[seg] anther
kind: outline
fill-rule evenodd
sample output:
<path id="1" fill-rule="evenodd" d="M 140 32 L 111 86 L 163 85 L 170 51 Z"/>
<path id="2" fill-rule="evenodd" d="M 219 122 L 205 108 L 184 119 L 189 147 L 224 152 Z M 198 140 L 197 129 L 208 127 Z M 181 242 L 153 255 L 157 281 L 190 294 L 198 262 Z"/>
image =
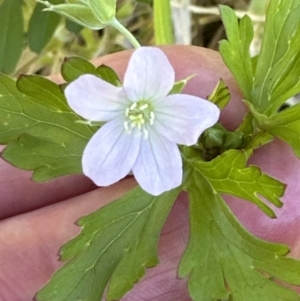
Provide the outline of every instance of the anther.
<path id="1" fill-rule="evenodd" d="M 125 116 L 128 117 L 129 115 L 129 108 L 126 108 L 125 112 Z"/>
<path id="2" fill-rule="evenodd" d="M 150 106 L 147 104 L 143 104 L 145 105 L 142 105 L 139 109 L 142 111 L 148 108 Z"/>
<path id="3" fill-rule="evenodd" d="M 129 132 L 129 128 L 128 123 L 126 120 L 124 123 L 124 127 L 126 132 Z"/>
<path id="4" fill-rule="evenodd" d="M 130 110 L 134 110 L 136 108 L 137 104 L 136 102 L 134 103 L 130 106 Z"/>
<path id="5" fill-rule="evenodd" d="M 129 119 L 133 121 L 139 118 L 138 116 L 132 115 L 127 116 L 129 117 Z"/>
<path id="6" fill-rule="evenodd" d="M 149 135 L 149 134 L 148 130 L 144 128 L 143 131 L 144 135 L 144 139 L 148 139 Z"/>

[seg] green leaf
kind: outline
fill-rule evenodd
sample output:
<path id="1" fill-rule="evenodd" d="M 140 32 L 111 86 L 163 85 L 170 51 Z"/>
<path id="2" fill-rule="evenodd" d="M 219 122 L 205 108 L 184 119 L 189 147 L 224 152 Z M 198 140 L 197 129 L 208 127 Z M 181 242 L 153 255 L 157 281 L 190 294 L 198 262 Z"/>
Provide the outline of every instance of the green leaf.
<path id="1" fill-rule="evenodd" d="M 299 159 L 300 157 L 300 120 L 289 122 L 285 124 L 280 124 L 269 129 L 269 132 L 275 136 L 276 137 L 282 140 L 291 146 L 295 154 Z"/>
<path id="2" fill-rule="evenodd" d="M 289 98 L 300 92 L 300 50 L 299 46 L 300 32 L 300 25 L 299 21 L 300 9 L 300 4 L 298 0 L 271 0 L 267 13 L 261 52 L 258 58 L 254 83 L 251 101 L 259 112 L 271 115 Z"/>
<path id="3" fill-rule="evenodd" d="M 97 75 L 104 80 L 116 86 L 120 86 L 121 82 L 118 75 L 117 74 L 111 67 L 104 65 L 100 65 L 96 70 L 96 75 Z"/>
<path id="4" fill-rule="evenodd" d="M 190 200 L 190 240 L 179 266 L 179 277 L 189 276 L 188 284 L 191 297 L 196 301 L 214 301 L 221 300 L 248 301 L 300 301 L 300 296 L 295 292 L 274 282 L 267 274 L 290 284 L 300 285 L 300 262 L 284 256 L 289 252 L 288 247 L 284 245 L 269 243 L 256 238 L 242 227 L 223 200 L 210 183 L 201 173 L 195 170 L 191 173 L 187 189 Z"/>
<path id="5" fill-rule="evenodd" d="M 223 80 L 221 78 L 215 88 L 211 94 L 207 99 L 214 103 L 221 109 L 223 109 L 229 103 L 231 96 L 228 88 Z"/>
<path id="6" fill-rule="evenodd" d="M 153 10 L 154 22 L 155 44 L 158 45 L 167 45 L 174 44 L 174 40 L 173 27 L 171 9 L 170 1 L 168 0 L 153 0 Z"/>
<path id="7" fill-rule="evenodd" d="M 249 157 L 246 151 L 240 150 L 229 150 L 213 160 L 209 162 L 195 162 L 194 164 L 195 168 L 203 174 L 217 192 L 232 195 L 249 201 L 257 205 L 266 214 L 271 217 L 276 217 L 272 209 L 262 201 L 262 197 L 277 207 L 281 207 L 282 203 L 279 198 L 284 195 L 285 185 L 279 181 L 265 174 L 263 174 L 259 168 L 255 166 L 245 167 Z"/>
<path id="8" fill-rule="evenodd" d="M 83 28 L 84 27 L 68 19 L 66 21 L 66 27 L 68 30 L 76 35 L 78 35 L 81 31 Z"/>
<path id="9" fill-rule="evenodd" d="M 24 45 L 24 35 L 23 20 L 22 5 L 22 1 L 18 0 L 4 0 L 0 6 L 0 72 L 7 74 L 13 73 L 20 58 Z"/>
<path id="10" fill-rule="evenodd" d="M 81 161 L 82 153 L 75 153 L 71 151 L 68 151 L 64 142 L 49 140 L 46 138 L 35 137 L 25 133 L 12 142 L 10 142 L 3 152 L 2 157 L 16 167 L 26 170 L 35 170 L 32 179 L 37 182 L 47 181 L 56 177 L 71 174 L 82 174 Z"/>
<path id="11" fill-rule="evenodd" d="M 75 238 L 66 244 L 61 250 L 61 260 L 69 262 L 55 273 L 50 282 L 37 294 L 36 299 L 40 301 L 46 300 L 57 301 L 72 301 L 76 300 L 97 301 L 101 300 L 105 288 L 108 284 L 107 300 L 118 300 L 144 275 L 145 268 L 154 266 L 158 264 L 157 246 L 160 233 L 167 216 L 181 188 L 164 193 L 156 197 L 148 194 L 140 188 L 136 187 L 124 196 L 94 213 L 80 219 L 78 223 L 82 228 L 82 232 Z"/>
<path id="12" fill-rule="evenodd" d="M 65 59 L 65 60 L 61 68 L 61 73 L 63 77 L 67 82 L 71 82 L 78 78 L 80 76 L 84 74 L 96 74 L 96 67 L 91 63 L 85 59 L 80 57 L 72 57 Z"/>
<path id="13" fill-rule="evenodd" d="M 43 11 L 44 7 L 42 4 L 38 3 L 35 8 L 29 22 L 28 35 L 28 41 L 30 49 L 34 52 L 40 54 L 42 51 L 50 41 L 56 29 L 59 24 L 61 19 L 59 15 L 54 13 L 48 12 Z M 55 0 L 50 1 L 54 4 L 64 2 L 61 0 Z"/>
<path id="14" fill-rule="evenodd" d="M 81 158 L 84 148 L 96 129 L 78 122 L 82 119 L 71 111 L 60 88 L 54 83 L 44 78 L 37 76 L 22 76 L 18 81 L 18 87 L 21 91 L 17 90 L 16 83 L 11 79 L 2 75 L 0 78 L 0 143 L 5 144 L 11 142 L 3 152 L 1 156 L 11 164 L 21 168 L 34 170 L 34 179 L 38 181 L 42 181 L 66 174 L 72 174 L 81 172 Z M 62 167 L 58 162 L 64 162 Z M 21 135 L 25 133 L 29 135 L 24 135 L 17 139 Z"/>
<path id="15" fill-rule="evenodd" d="M 225 27 L 228 40 L 221 40 L 219 48 L 220 52 L 224 61 L 229 68 L 236 80 L 246 99 L 251 99 L 251 94 L 253 82 L 253 63 L 250 54 L 249 49 L 253 36 L 253 28 L 251 20 L 248 16 L 243 17 L 239 22 L 233 10 L 227 6 L 221 5 L 220 8 L 221 17 Z"/>
<path id="16" fill-rule="evenodd" d="M 300 13 L 300 5 L 298 0 L 271 0 L 267 12 L 261 52 L 256 58 L 251 59 L 249 53 L 249 49 L 253 34 L 253 29 L 249 17 L 244 17 L 239 23 L 234 13 L 229 7 L 221 6 L 221 13 L 227 33 L 228 41 L 221 41 L 220 46 L 220 52 L 224 61 L 231 71 L 244 94 L 245 99 L 252 104 L 257 111 L 268 116 L 272 116 L 285 101 L 296 94 L 300 92 L 300 51 L 299 47 L 300 29 L 299 17 Z"/>
<path id="17" fill-rule="evenodd" d="M 295 154 L 300 158 L 300 117 L 299 119 L 300 113 L 300 104 L 297 104 L 274 115 L 272 117 L 262 121 L 260 125 L 260 128 L 285 142 L 291 146 Z"/>
<path id="18" fill-rule="evenodd" d="M 64 79 L 68 82 L 74 81 L 76 79 L 80 76 L 86 74 L 93 74 L 98 76 L 104 80 L 116 86 L 120 86 L 120 80 L 118 76 L 114 70 L 106 65 L 102 65 L 97 68 L 92 64 L 88 61 L 80 57 L 73 57 L 66 59 L 62 66 L 61 71 Z"/>

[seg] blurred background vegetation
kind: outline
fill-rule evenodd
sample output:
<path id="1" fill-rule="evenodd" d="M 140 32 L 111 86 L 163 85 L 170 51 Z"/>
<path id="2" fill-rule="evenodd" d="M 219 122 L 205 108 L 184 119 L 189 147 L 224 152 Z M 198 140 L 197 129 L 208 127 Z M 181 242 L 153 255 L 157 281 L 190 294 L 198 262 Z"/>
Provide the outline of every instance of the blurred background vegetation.
<path id="1" fill-rule="evenodd" d="M 0 72 L 16 77 L 23 73 L 47 75 L 59 73 L 61 64 L 66 57 L 79 56 L 89 59 L 130 48 L 131 44 L 118 32 L 114 28 L 108 27 L 99 31 L 94 31 L 80 26 L 63 18 L 52 12 L 42 12 L 44 6 L 33 0 L 0 0 Z M 217 50 L 219 41 L 226 36 L 218 12 L 218 5 L 222 4 L 230 6 L 235 9 L 238 16 L 248 13 L 254 22 L 255 38 L 252 51 L 254 56 L 259 50 L 259 44 L 263 26 L 265 9 L 269 0 L 218 0 L 170 0 L 172 11 L 174 32 L 176 44 L 192 44 Z M 118 0 L 117 17 L 135 36 L 142 45 L 154 45 L 153 10 L 153 0 Z M 54 4 L 61 3 L 65 0 L 50 0 Z"/>

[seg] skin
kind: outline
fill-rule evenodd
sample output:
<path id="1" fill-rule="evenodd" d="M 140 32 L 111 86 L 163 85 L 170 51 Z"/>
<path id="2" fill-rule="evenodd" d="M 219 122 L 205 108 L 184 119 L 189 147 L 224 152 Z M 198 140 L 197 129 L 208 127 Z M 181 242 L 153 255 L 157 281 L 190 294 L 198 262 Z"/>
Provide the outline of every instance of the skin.
<path id="1" fill-rule="evenodd" d="M 80 229 L 74 223 L 80 217 L 90 213 L 119 197 L 136 185 L 134 179 L 128 178 L 107 188 L 97 188 L 89 180 L 82 176 L 73 176 L 65 177 L 41 184 L 30 182 L 31 173 L 19 170 L 0 160 L 0 193 L 1 197 L 0 208 L 1 221 L 0 226 L 0 301 L 28 301 L 32 299 L 37 290 L 47 282 L 52 274 L 60 265 L 57 254 L 60 246 L 79 233 Z M 250 163 L 258 165 L 266 172 L 288 184 L 282 209 L 276 209 L 278 219 L 272 219 L 267 217 L 252 204 L 233 198 L 226 198 L 229 205 L 241 221 L 251 232 L 264 239 L 288 244 L 291 249 L 291 255 L 300 257 L 300 209 L 298 197 L 300 193 L 300 162 L 287 145 L 277 140 L 255 151 Z M 176 278 L 176 269 L 188 239 L 188 202 L 185 194 L 181 194 L 172 211 L 163 229 L 159 246 L 160 266 L 146 271 L 146 277 L 139 283 L 121 300 L 130 301 L 152 300 L 159 301 L 184 301 L 191 300 L 187 294 L 186 280 Z M 230 130 L 237 127 L 245 115 L 246 109 L 240 101 L 241 96 L 230 73 L 224 65 L 218 53 L 210 50 L 189 46 L 173 46 L 163 48 L 175 69 L 178 81 L 192 74 L 197 74 L 187 85 L 184 92 L 205 98 L 214 88 L 219 78 L 223 78 L 230 88 L 232 95 L 232 100 L 229 106 L 222 112 L 221 121 Z M 103 57 L 95 61 L 96 65 L 104 63 L 112 67 L 123 77 L 131 52 L 127 51 Z M 58 76 L 52 79 L 60 83 L 62 78 Z"/>

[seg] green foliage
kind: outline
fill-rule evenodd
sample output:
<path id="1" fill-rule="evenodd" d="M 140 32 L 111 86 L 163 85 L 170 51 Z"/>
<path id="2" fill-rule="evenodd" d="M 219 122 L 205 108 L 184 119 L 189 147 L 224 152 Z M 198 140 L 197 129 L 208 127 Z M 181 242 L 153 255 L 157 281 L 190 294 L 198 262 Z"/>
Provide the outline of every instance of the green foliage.
<path id="1" fill-rule="evenodd" d="M 49 283 L 37 294 L 36 299 L 40 301 L 46 300 L 57 301 L 77 300 L 96 301 L 101 300 L 105 287 L 109 284 L 107 294 L 107 300 L 118 300 L 143 276 L 147 267 L 152 267 L 158 264 L 157 246 L 160 233 L 167 216 L 180 190 L 176 189 L 156 197 L 148 194 L 140 188 L 136 187 L 124 196 L 94 213 L 80 219 L 78 223 L 82 228 L 82 232 L 75 238 L 62 247 L 60 252 L 62 261 L 69 261 L 66 265 L 56 272 Z"/>
<path id="2" fill-rule="evenodd" d="M 59 15 L 49 12 L 43 12 L 44 7 L 42 4 L 38 3 L 35 7 L 29 23 L 28 34 L 28 43 L 31 50 L 39 54 L 44 49 L 51 39 L 56 29 L 59 24 L 61 19 Z M 63 2 L 62 0 L 58 0 L 54 1 L 50 1 L 54 4 Z"/>
<path id="3" fill-rule="evenodd" d="M 180 94 L 183 90 L 188 82 L 188 81 L 194 77 L 194 75 L 192 75 L 182 80 L 175 82 L 174 85 L 169 93 L 169 95 L 174 94 Z"/>
<path id="4" fill-rule="evenodd" d="M 83 28 L 84 27 L 76 23 L 71 21 L 72 20 L 67 19 L 66 22 L 66 27 L 69 31 L 75 33 L 73 34 L 78 35 L 80 33 Z"/>
<path id="5" fill-rule="evenodd" d="M 23 76 L 17 81 L 18 89 L 15 82 L 2 74 L 0 78 L 0 143 L 4 144 L 9 143 L 2 154 L 2 158 L 13 165 L 22 169 L 34 170 L 33 178 L 37 181 L 44 181 L 59 176 L 67 174 L 81 173 L 81 157 L 85 146 L 93 134 L 94 129 L 78 122 L 81 118 L 71 111 L 65 100 L 64 96 L 60 88 L 54 83 L 44 78 L 37 76 Z"/>
<path id="6" fill-rule="evenodd" d="M 221 109 L 223 109 L 229 103 L 231 96 L 228 88 L 223 80 L 219 80 L 219 81 L 215 88 L 211 94 L 207 99 L 214 103 Z"/>
<path id="7" fill-rule="evenodd" d="M 220 10 L 223 23 L 225 27 L 228 40 L 221 40 L 219 48 L 220 52 L 224 61 L 229 68 L 236 80 L 246 99 L 251 99 L 251 94 L 253 82 L 253 63 L 249 53 L 249 49 L 253 36 L 253 28 L 251 20 L 248 16 L 243 17 L 239 23 L 234 11 L 227 6 L 220 5 Z"/>
<path id="8" fill-rule="evenodd" d="M 300 50 L 299 46 L 300 32 L 300 25 L 299 21 L 300 7 L 298 0 L 271 0 L 267 14 L 261 52 L 258 58 L 253 89 L 252 94 L 251 101 L 259 112 L 267 115 L 271 115 L 289 98 L 300 92 Z"/>
<path id="9" fill-rule="evenodd" d="M 264 125 L 268 131 L 276 137 L 284 141 L 290 145 L 293 149 L 294 153 L 300 158 L 300 118 L 299 120 L 300 112 L 300 104 L 284 110 L 270 119 L 269 123 Z"/>
<path id="10" fill-rule="evenodd" d="M 270 243 L 257 239 L 244 229 L 231 212 L 210 181 L 196 169 L 190 171 L 190 176 L 186 187 L 190 200 L 190 240 L 179 266 L 179 277 L 189 276 L 189 289 L 192 299 L 196 301 L 215 301 L 220 300 L 251 301 L 255 300 L 264 301 L 300 301 L 300 296 L 296 293 L 275 283 L 271 276 L 288 283 L 300 285 L 300 262 L 284 256 L 290 251 L 287 247 L 283 245 Z"/>
<path id="11" fill-rule="evenodd" d="M 23 20 L 22 5 L 22 1 L 18 0 L 4 0 L 0 6 L 0 72 L 7 74 L 11 74 L 14 70 L 20 58 L 24 45 L 24 35 Z"/>
<path id="12" fill-rule="evenodd" d="M 96 68 L 95 66 L 88 61 L 82 58 L 78 57 L 71 57 L 73 58 L 66 59 L 62 67 L 61 71 L 64 79 L 68 82 L 74 81 L 76 79 L 80 76 L 84 74 L 93 74 L 98 76 L 102 79 L 116 86 L 120 85 L 120 80 L 118 76 L 114 70 L 106 65 L 102 65 Z"/>
<path id="13" fill-rule="evenodd" d="M 256 58 L 251 59 L 249 53 L 249 47 L 253 36 L 251 21 L 246 17 L 241 20 L 239 24 L 234 12 L 229 7 L 221 6 L 221 12 L 226 30 L 228 41 L 222 41 L 220 45 L 220 51 L 224 61 L 231 71 L 244 94 L 245 102 L 249 108 L 252 115 L 247 118 L 240 129 L 247 130 L 250 138 L 249 130 L 252 128 L 253 134 L 257 135 L 258 129 L 265 131 L 282 140 L 291 145 L 296 155 L 300 158 L 300 145 L 299 140 L 300 136 L 299 107 L 289 109 L 279 113 L 276 112 L 284 102 L 291 97 L 300 92 L 300 50 L 299 46 L 300 32 L 300 25 L 299 21 L 300 7 L 298 0 L 288 0 L 284 1 L 276 0 L 271 0 L 267 12 L 261 52 Z M 251 140 L 248 147 L 255 146 Z M 267 135 L 263 136 L 268 140 Z"/>
<path id="14" fill-rule="evenodd" d="M 33 179 L 38 182 L 69 174 L 82 174 L 81 159 L 85 146 L 97 128 L 90 126 L 85 122 L 69 108 L 61 88 L 53 82 L 38 76 L 22 76 L 16 83 L 11 79 L 3 75 L 0 79 L 0 144 L 9 144 L 2 153 L 2 158 L 16 167 L 27 170 L 34 170 Z M 94 74 L 115 85 L 119 84 L 119 77 L 112 69 L 104 65 L 97 68 L 87 61 L 81 58 L 73 58 L 66 61 L 63 67 L 63 75 L 68 82 L 74 80 L 79 76 L 85 73 Z"/>
<path id="15" fill-rule="evenodd" d="M 72 57 L 70 58 L 66 58 L 61 68 L 61 73 L 64 79 L 68 82 L 74 81 L 76 79 L 80 76 L 84 74 L 96 74 L 96 67 L 91 63 L 83 58 L 77 57 Z"/>
<path id="16" fill-rule="evenodd" d="M 198 162 L 194 163 L 195 168 L 203 175 L 216 192 L 232 195 L 244 199 L 254 203 L 266 214 L 271 217 L 276 217 L 272 209 L 262 201 L 262 196 L 264 198 L 277 207 L 281 207 L 282 203 L 280 200 L 284 193 L 285 187 L 281 182 L 265 174 L 263 174 L 259 168 L 255 166 L 245 167 L 249 157 L 246 151 L 231 149 L 209 162 Z"/>
<path id="17" fill-rule="evenodd" d="M 230 8 L 221 5 L 221 13 L 227 35 L 228 41 L 221 41 L 220 46 L 220 52 L 224 61 L 233 74 L 247 101 L 251 103 L 259 113 L 272 116 L 285 101 L 292 96 L 300 92 L 300 51 L 299 47 L 300 29 L 299 17 L 300 13 L 299 0 L 271 0 L 267 13 L 261 52 L 256 59 L 251 59 L 249 52 L 249 48 L 253 37 L 253 29 L 251 21 L 246 15 L 239 23 L 235 14 Z"/>

